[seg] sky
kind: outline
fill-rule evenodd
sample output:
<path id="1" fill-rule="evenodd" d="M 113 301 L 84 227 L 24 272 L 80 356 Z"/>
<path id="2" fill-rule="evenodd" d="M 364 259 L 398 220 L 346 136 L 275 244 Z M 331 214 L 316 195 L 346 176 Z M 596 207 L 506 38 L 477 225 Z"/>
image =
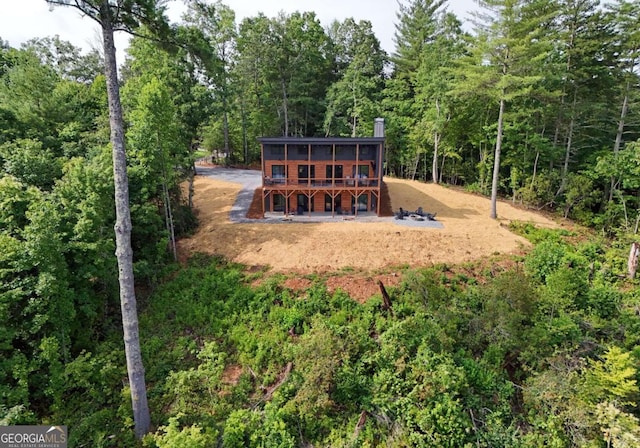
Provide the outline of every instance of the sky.
<path id="1" fill-rule="evenodd" d="M 18 47 L 31 38 L 59 35 L 61 39 L 68 41 L 85 50 L 94 47 L 99 47 L 101 42 L 97 24 L 87 17 L 83 17 L 75 8 L 63 7 L 52 8 L 43 0 L 0 0 L 0 37 L 14 47 Z M 236 12 L 237 23 L 246 17 L 262 12 L 269 17 L 275 17 L 281 10 L 288 14 L 297 11 L 314 11 L 325 28 L 335 19 L 342 20 L 351 16 L 356 20 L 370 20 L 374 31 L 386 52 L 391 53 L 394 48 L 393 38 L 398 7 L 397 0 L 223 0 L 223 2 Z M 455 13 L 463 22 L 468 22 L 468 12 L 476 8 L 475 0 L 449 0 L 448 10 Z M 179 22 L 184 6 L 181 0 L 174 0 L 169 3 L 169 17 L 172 22 Z M 122 32 L 115 40 L 120 62 L 129 37 Z"/>

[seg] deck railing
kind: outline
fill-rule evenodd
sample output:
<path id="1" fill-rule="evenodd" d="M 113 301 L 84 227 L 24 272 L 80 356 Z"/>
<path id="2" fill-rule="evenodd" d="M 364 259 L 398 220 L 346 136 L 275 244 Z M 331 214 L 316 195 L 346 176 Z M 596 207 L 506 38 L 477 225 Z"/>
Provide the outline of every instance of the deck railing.
<path id="1" fill-rule="evenodd" d="M 289 179 L 282 177 L 277 177 L 263 176 L 263 186 L 292 187 L 300 188 L 301 187 L 324 188 L 341 188 L 345 187 L 350 188 L 357 187 L 379 187 L 379 182 L 377 178 L 370 178 L 362 176 L 357 178 L 350 177 L 338 178 L 305 178 Z"/>

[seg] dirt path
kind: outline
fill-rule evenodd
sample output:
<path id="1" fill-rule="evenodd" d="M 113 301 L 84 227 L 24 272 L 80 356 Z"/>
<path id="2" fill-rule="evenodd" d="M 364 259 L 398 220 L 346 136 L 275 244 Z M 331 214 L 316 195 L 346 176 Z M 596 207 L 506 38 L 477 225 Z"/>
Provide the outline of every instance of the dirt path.
<path id="1" fill-rule="evenodd" d="M 498 204 L 499 221 L 488 218 L 490 205 L 488 199 L 441 186 L 397 179 L 386 179 L 394 210 L 402 207 L 407 210 L 414 210 L 421 206 L 425 211 L 437 213 L 437 218 L 444 225 L 443 229 L 403 227 L 393 223 L 361 223 L 357 222 L 268 224 L 262 223 L 231 223 L 228 217 L 240 188 L 239 184 L 198 176 L 195 182 L 196 195 L 194 199 L 200 225 L 193 237 L 179 241 L 179 249 L 183 256 L 195 251 L 222 255 L 234 261 L 251 266 L 270 266 L 273 271 L 288 273 L 318 273 L 335 271 L 346 268 L 371 272 L 401 266 L 427 266 L 437 263 L 457 263 L 479 259 L 498 253 L 512 253 L 527 245 L 527 241 L 509 231 L 506 225 L 512 220 L 531 222 L 537 226 L 557 227 L 556 223 L 539 214 L 516 208 L 504 202 Z"/>

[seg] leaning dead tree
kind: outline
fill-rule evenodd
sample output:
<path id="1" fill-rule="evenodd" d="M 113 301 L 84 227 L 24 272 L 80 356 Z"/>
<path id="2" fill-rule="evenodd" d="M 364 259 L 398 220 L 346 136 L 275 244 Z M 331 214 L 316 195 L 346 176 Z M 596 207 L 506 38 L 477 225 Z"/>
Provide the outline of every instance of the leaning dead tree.
<path id="1" fill-rule="evenodd" d="M 389 311 L 389 312 L 393 317 L 393 312 L 392 303 L 389 295 L 386 290 L 385 286 L 381 280 L 378 280 L 378 283 L 383 299 L 382 309 L 385 311 Z"/>

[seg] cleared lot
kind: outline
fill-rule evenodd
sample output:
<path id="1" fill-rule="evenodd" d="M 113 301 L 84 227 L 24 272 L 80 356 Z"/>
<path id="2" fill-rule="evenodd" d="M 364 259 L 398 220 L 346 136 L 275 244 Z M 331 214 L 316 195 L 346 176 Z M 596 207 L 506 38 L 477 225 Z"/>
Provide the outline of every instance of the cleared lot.
<path id="1" fill-rule="evenodd" d="M 441 186 L 397 179 L 386 179 L 394 211 L 400 207 L 411 211 L 421 207 L 426 211 L 435 212 L 443 228 L 419 228 L 400 226 L 393 222 L 374 222 L 343 221 L 332 223 L 265 223 L 258 220 L 254 223 L 232 223 L 229 218 L 237 197 L 243 187 L 242 176 L 231 179 L 235 182 L 198 175 L 195 182 L 195 204 L 200 225 L 194 236 L 179 241 L 180 252 L 183 257 L 194 251 L 222 255 L 234 261 L 251 266 L 270 266 L 273 271 L 289 273 L 305 273 L 334 271 L 349 267 L 359 270 L 370 271 L 403 265 L 426 266 L 441 262 L 452 263 L 474 260 L 498 253 L 512 253 L 528 245 L 527 241 L 509 231 L 506 226 L 512 220 L 531 222 L 537 226 L 557 227 L 556 223 L 537 213 L 516 208 L 505 202 L 498 205 L 499 221 L 488 218 L 490 204 L 488 199 Z"/>

